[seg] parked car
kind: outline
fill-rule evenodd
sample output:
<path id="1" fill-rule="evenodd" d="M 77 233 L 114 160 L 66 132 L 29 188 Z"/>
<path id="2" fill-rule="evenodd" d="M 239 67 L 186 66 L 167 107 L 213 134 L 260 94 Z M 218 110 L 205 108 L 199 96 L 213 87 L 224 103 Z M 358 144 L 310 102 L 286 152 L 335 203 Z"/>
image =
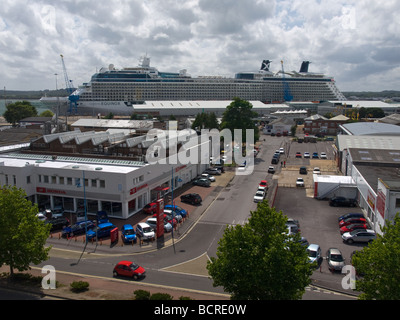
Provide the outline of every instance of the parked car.
<path id="1" fill-rule="evenodd" d="M 296 183 L 296 187 L 304 187 L 304 179 L 299 177 L 298 179 L 297 177 Z"/>
<path id="2" fill-rule="evenodd" d="M 329 200 L 329 205 L 332 206 L 351 206 L 355 207 L 357 204 L 357 203 L 356 199 L 341 197 L 343 196 L 336 196 L 338 197 L 334 197 Z"/>
<path id="3" fill-rule="evenodd" d="M 216 180 L 214 176 L 207 173 L 203 173 L 202 175 L 201 173 L 201 178 L 207 179 L 212 182 L 215 182 Z"/>
<path id="4" fill-rule="evenodd" d="M 153 214 L 157 212 L 157 203 L 153 202 L 152 202 L 148 204 L 146 204 L 143 208 L 143 212 L 146 214 Z"/>
<path id="5" fill-rule="evenodd" d="M 312 156 L 313 159 L 318 159 L 319 158 L 318 153 L 319 152 L 314 152 Z"/>
<path id="6" fill-rule="evenodd" d="M 172 220 L 172 216 L 174 217 L 176 221 L 180 223 L 182 220 L 183 219 L 181 215 L 174 210 L 174 211 L 171 209 L 165 209 L 164 207 L 164 214 L 166 214 L 169 221 Z"/>
<path id="7" fill-rule="evenodd" d="M 321 173 L 320 168 L 318 167 L 314 167 L 313 172 L 313 174 L 317 174 L 320 175 Z"/>
<path id="8" fill-rule="evenodd" d="M 317 262 L 319 264 L 322 257 L 321 256 L 321 249 L 319 245 L 315 244 L 311 244 L 306 248 L 308 255 L 310 264 L 311 263 Z"/>
<path id="9" fill-rule="evenodd" d="M 56 205 L 52 211 L 51 209 L 52 218 L 58 218 L 63 217 L 64 211 L 63 206 L 61 205 Z"/>
<path id="10" fill-rule="evenodd" d="M 296 153 L 295 157 L 298 158 L 302 158 L 301 152 L 296 152 Z"/>
<path id="11" fill-rule="evenodd" d="M 141 222 L 142 223 L 138 223 L 136 227 L 136 233 L 138 237 L 143 239 L 144 240 L 151 240 L 155 238 L 155 234 L 153 228 L 150 227 L 147 223 Z"/>
<path id="12" fill-rule="evenodd" d="M 354 230 L 358 230 L 360 229 L 364 230 L 368 229 L 368 228 L 367 224 L 349 224 L 351 225 L 344 226 L 340 228 L 340 233 L 342 234 L 346 232 L 350 232 Z"/>
<path id="13" fill-rule="evenodd" d="M 211 183 L 210 180 L 203 178 L 199 178 L 201 179 L 196 179 L 192 182 L 194 186 L 195 185 L 205 187 L 210 187 Z"/>
<path id="14" fill-rule="evenodd" d="M 62 237 L 70 237 L 85 234 L 87 228 L 87 230 L 89 230 L 93 229 L 95 226 L 95 225 L 92 221 L 88 220 L 84 221 L 82 221 L 78 222 L 71 226 L 64 228 L 61 233 Z"/>
<path id="15" fill-rule="evenodd" d="M 288 235 L 293 235 L 299 233 L 300 231 L 299 227 L 297 225 L 291 224 L 286 223 L 287 231 Z"/>
<path id="16" fill-rule="evenodd" d="M 334 271 L 341 271 L 342 269 L 345 265 L 345 260 L 340 250 L 336 248 L 329 248 L 326 254 L 326 258 L 328 265 L 329 270 L 333 272 Z"/>
<path id="17" fill-rule="evenodd" d="M 181 215 L 184 219 L 187 215 L 187 211 L 179 206 L 175 205 L 171 205 L 169 204 L 164 206 L 164 210 L 174 210 L 175 214 L 178 214 Z"/>
<path id="18" fill-rule="evenodd" d="M 47 218 L 45 214 L 43 213 L 37 213 L 36 216 L 39 220 L 43 221 L 47 220 Z"/>
<path id="19" fill-rule="evenodd" d="M 285 153 L 284 149 L 282 146 L 279 150 L 280 153 L 283 154 Z"/>
<path id="20" fill-rule="evenodd" d="M 202 203 L 202 199 L 200 195 L 196 193 L 190 193 L 188 194 L 182 195 L 180 198 L 182 202 L 184 202 L 189 203 L 193 205 L 197 204 L 201 204 Z"/>
<path id="21" fill-rule="evenodd" d="M 135 279 L 133 280 L 137 280 L 140 278 L 144 277 L 146 273 L 144 268 L 131 261 L 121 261 L 114 267 L 113 271 L 113 275 L 114 277 L 121 276 L 129 277 Z"/>
<path id="22" fill-rule="evenodd" d="M 265 198 L 265 192 L 259 189 L 254 196 L 254 202 L 260 202 L 264 200 Z"/>
<path id="23" fill-rule="evenodd" d="M 268 182 L 265 180 L 261 180 L 261 182 L 259 184 L 258 189 L 266 191 L 268 188 Z"/>
<path id="24" fill-rule="evenodd" d="M 156 230 L 157 226 L 157 218 L 152 217 L 147 219 L 146 222 L 149 226 L 155 230 Z M 164 232 L 171 232 L 172 230 L 172 226 L 170 222 L 167 222 L 169 221 L 165 219 L 163 220 L 164 228 Z"/>
<path id="25" fill-rule="evenodd" d="M 365 218 L 346 218 L 348 219 L 344 219 L 339 222 L 339 227 L 348 226 L 346 225 L 355 224 L 366 224 L 367 222 Z"/>
<path id="26" fill-rule="evenodd" d="M 325 152 L 321 152 L 320 155 L 320 159 L 327 159 L 327 156 Z"/>
<path id="27" fill-rule="evenodd" d="M 214 168 L 209 168 L 204 171 L 204 173 L 210 174 L 213 175 L 221 175 L 221 171 L 217 168 L 213 167 Z"/>
<path id="28" fill-rule="evenodd" d="M 353 243 L 354 242 L 366 242 L 368 243 L 376 239 L 376 234 L 373 230 L 369 229 L 365 229 L 367 230 L 356 230 L 349 232 L 344 233 L 342 236 L 343 241 L 349 244 Z"/>
<path id="29" fill-rule="evenodd" d="M 278 158 L 274 157 L 271 159 L 271 164 L 278 164 L 279 160 Z"/>
<path id="30" fill-rule="evenodd" d="M 300 224 L 298 220 L 292 218 L 288 218 L 286 222 L 287 226 L 288 224 L 295 225 L 299 228 L 300 228 Z"/>
<path id="31" fill-rule="evenodd" d="M 129 224 L 126 224 L 122 226 L 121 231 L 121 238 L 123 242 L 128 243 L 132 242 L 136 242 L 137 238 L 136 236 L 136 232 L 134 230 L 133 226 Z"/>
<path id="32" fill-rule="evenodd" d="M 303 154 L 304 158 L 310 158 L 310 153 L 308 152 L 304 152 L 304 156 Z"/>
<path id="33" fill-rule="evenodd" d="M 302 174 L 307 174 L 307 167 L 303 166 L 299 168 L 299 173 Z"/>
<path id="34" fill-rule="evenodd" d="M 268 171 L 268 173 L 273 173 L 271 174 L 275 173 L 275 167 L 273 166 L 269 166 Z"/>
<path id="35" fill-rule="evenodd" d="M 51 224 L 51 231 L 59 230 L 65 228 L 63 227 L 67 227 L 70 223 L 68 219 L 64 217 L 57 217 L 59 218 L 54 218 L 46 220 L 45 219 L 45 224 Z"/>
<path id="36" fill-rule="evenodd" d="M 115 229 L 116 227 L 115 225 L 109 222 L 105 222 L 107 223 L 102 223 L 90 230 L 86 233 L 87 239 L 90 240 L 97 237 L 98 239 L 108 237 L 110 236 L 111 230 Z"/>
<path id="37" fill-rule="evenodd" d="M 340 216 L 338 219 L 339 223 L 342 219 L 343 220 L 350 218 L 364 218 L 364 214 L 362 213 L 347 213 L 347 214 Z"/>

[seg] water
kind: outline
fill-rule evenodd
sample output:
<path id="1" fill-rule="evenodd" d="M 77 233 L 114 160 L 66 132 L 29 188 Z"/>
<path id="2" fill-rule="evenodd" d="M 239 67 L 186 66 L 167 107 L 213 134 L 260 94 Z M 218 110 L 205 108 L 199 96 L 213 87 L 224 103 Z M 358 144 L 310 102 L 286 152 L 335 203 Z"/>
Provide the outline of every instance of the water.
<path id="1" fill-rule="evenodd" d="M 54 114 L 54 111 L 51 106 L 42 102 L 38 100 L 20 99 L 12 100 L 8 100 L 7 98 L 7 104 L 11 102 L 12 103 L 16 102 L 17 101 L 23 101 L 21 100 L 29 101 L 36 109 L 39 116 L 43 111 L 49 110 L 53 112 Z M 6 110 L 4 98 L 1 100 L 0 101 L 0 116 L 4 116 L 3 115 Z"/>

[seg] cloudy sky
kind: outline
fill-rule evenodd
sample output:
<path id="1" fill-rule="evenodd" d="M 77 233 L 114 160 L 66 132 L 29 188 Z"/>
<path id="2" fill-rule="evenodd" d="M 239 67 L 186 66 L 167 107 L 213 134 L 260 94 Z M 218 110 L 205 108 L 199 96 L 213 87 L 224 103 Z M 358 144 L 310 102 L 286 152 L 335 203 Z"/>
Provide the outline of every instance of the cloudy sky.
<path id="1" fill-rule="evenodd" d="M 0 12 L 0 85 L 10 90 L 32 90 L 55 89 L 57 77 L 58 87 L 65 87 L 60 54 L 63 54 L 69 77 L 75 86 L 89 81 L 92 74 L 102 67 L 112 64 L 117 68 L 137 66 L 140 57 L 146 54 L 151 58 L 151 65 L 162 71 L 176 72 L 185 68 L 192 76 L 205 75 L 233 76 L 237 71 L 257 71 L 263 59 L 270 59 L 272 72 L 281 69 L 280 60 L 284 61 L 285 71 L 298 70 L 303 59 L 311 61 L 309 72 L 321 72 L 334 77 L 340 90 L 374 91 L 395 89 L 400 91 L 400 24 L 395 13 L 400 12 L 400 1 L 396 0 L 95 0 L 59 0 L 55 1 L 37 0 L 2 0 Z"/>

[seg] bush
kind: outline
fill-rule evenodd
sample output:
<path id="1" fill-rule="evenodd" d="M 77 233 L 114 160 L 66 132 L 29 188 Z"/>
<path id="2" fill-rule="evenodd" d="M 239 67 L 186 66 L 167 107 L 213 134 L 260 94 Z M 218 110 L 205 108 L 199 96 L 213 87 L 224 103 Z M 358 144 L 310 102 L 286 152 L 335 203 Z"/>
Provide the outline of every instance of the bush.
<path id="1" fill-rule="evenodd" d="M 134 293 L 135 296 L 135 300 L 149 300 L 150 298 L 150 292 L 145 290 L 135 290 Z"/>
<path id="2" fill-rule="evenodd" d="M 172 296 L 167 293 L 155 293 L 150 296 L 150 300 L 172 300 L 173 298 Z"/>
<path id="3" fill-rule="evenodd" d="M 75 281 L 70 284 L 71 290 L 73 292 L 78 293 L 86 291 L 89 287 L 89 283 L 85 281 Z"/>

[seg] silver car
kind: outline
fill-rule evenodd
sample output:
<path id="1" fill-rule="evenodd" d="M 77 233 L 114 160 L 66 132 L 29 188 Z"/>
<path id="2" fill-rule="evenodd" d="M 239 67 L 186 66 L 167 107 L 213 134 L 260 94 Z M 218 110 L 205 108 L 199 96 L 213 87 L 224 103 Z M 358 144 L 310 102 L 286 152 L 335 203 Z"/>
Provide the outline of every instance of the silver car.
<path id="1" fill-rule="evenodd" d="M 354 230 L 350 232 L 347 232 L 343 233 L 342 237 L 343 241 L 349 244 L 353 243 L 354 242 L 370 242 L 376 239 L 376 234 L 373 230 L 369 229 L 364 230 L 362 229 L 357 229 L 359 230 Z"/>
<path id="2" fill-rule="evenodd" d="M 341 271 L 342 269 L 345 265 L 345 260 L 340 250 L 336 248 L 329 248 L 327 252 L 326 259 L 328 263 L 328 267 L 330 271 Z"/>

